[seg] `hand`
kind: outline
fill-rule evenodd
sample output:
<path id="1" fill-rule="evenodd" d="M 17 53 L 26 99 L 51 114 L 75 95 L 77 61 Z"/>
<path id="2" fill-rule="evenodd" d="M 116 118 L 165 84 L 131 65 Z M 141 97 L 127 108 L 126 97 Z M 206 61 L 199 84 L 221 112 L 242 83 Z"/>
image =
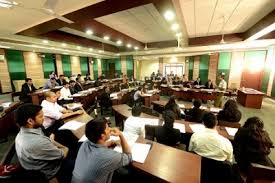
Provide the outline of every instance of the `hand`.
<path id="1" fill-rule="evenodd" d="M 104 145 L 109 148 L 112 148 L 116 146 L 117 145 L 116 141 L 112 140 L 105 142 L 105 144 Z"/>
<path id="2" fill-rule="evenodd" d="M 83 114 L 85 112 L 82 110 L 79 110 L 74 112 L 77 114 Z"/>
<path id="3" fill-rule="evenodd" d="M 117 128 L 112 128 L 111 131 L 111 135 L 116 136 L 121 136 L 122 135 L 121 131 Z"/>
<path id="4" fill-rule="evenodd" d="M 51 135 L 49 137 L 52 142 L 53 140 L 54 142 L 55 136 L 52 132 Z"/>

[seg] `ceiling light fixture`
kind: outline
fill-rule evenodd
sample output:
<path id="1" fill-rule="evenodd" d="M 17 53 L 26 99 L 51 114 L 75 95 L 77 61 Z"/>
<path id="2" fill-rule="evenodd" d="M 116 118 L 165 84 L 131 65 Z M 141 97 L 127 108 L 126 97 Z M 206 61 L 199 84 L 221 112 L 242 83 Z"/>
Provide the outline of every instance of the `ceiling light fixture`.
<path id="1" fill-rule="evenodd" d="M 104 36 L 104 38 L 103 36 L 104 40 L 109 40 L 111 38 L 108 36 Z"/>
<path id="2" fill-rule="evenodd" d="M 102 50 L 98 50 L 99 53 L 103 53 L 105 51 Z"/>
<path id="3" fill-rule="evenodd" d="M 79 46 L 77 46 L 77 49 L 80 50 L 82 48 Z"/>
<path id="4" fill-rule="evenodd" d="M 175 23 L 173 24 L 172 24 L 171 28 L 173 31 L 177 31 L 179 28 L 179 24 Z"/>
<path id="5" fill-rule="evenodd" d="M 120 40 L 119 39 L 116 43 L 119 45 L 122 45 L 122 41 Z"/>
<path id="6" fill-rule="evenodd" d="M 0 0 L 0 7 L 5 8 L 11 8 L 15 5 L 18 5 L 18 3 L 14 1 L 13 2 L 6 0 Z"/>
<path id="7" fill-rule="evenodd" d="M 48 44 L 49 43 L 48 40 L 43 40 L 43 43 Z"/>
<path id="8" fill-rule="evenodd" d="M 133 46 L 131 44 L 127 44 L 127 47 L 130 48 Z"/>
<path id="9" fill-rule="evenodd" d="M 93 33 L 93 31 L 91 30 L 86 30 L 86 34 L 88 35 L 92 35 Z"/>
<path id="10" fill-rule="evenodd" d="M 175 14 L 170 10 L 167 10 L 164 14 L 164 16 L 166 20 L 171 21 L 175 18 Z"/>
<path id="11" fill-rule="evenodd" d="M 68 45 L 66 43 L 62 43 L 62 46 L 65 47 Z"/>
<path id="12" fill-rule="evenodd" d="M 89 48 L 89 51 L 93 51 L 93 48 Z"/>
<path id="13" fill-rule="evenodd" d="M 225 44 L 226 43 L 224 39 L 224 34 L 222 34 L 222 38 L 220 42 L 220 44 Z"/>
<path id="14" fill-rule="evenodd" d="M 134 48 L 135 50 L 139 50 L 139 47 L 135 46 Z"/>

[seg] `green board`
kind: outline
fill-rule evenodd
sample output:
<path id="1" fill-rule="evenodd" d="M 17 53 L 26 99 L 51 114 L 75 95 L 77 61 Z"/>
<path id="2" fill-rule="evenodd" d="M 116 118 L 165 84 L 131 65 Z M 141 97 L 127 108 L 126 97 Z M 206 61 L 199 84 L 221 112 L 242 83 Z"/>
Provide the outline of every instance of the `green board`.
<path id="1" fill-rule="evenodd" d="M 24 59 L 22 51 L 14 50 L 6 50 L 6 56 L 8 68 L 9 73 L 11 81 L 12 80 L 24 80 L 26 77 L 25 66 Z"/>
<path id="2" fill-rule="evenodd" d="M 54 71 L 55 71 L 55 63 L 54 63 L 55 61 L 53 57 L 53 54 L 46 53 L 44 58 L 42 58 L 42 62 L 44 74 L 44 78 L 48 79 L 51 72 Z"/>
<path id="3" fill-rule="evenodd" d="M 223 52 L 219 54 L 218 68 L 217 70 L 216 77 L 217 75 L 216 81 L 219 82 L 219 77 L 221 73 L 224 73 L 225 75 L 225 80 L 228 84 L 229 74 L 230 74 L 231 60 L 231 53 L 227 52 Z M 219 84 L 218 82 L 217 84 Z"/>
<path id="4" fill-rule="evenodd" d="M 86 57 L 80 57 L 80 63 L 81 75 L 84 76 L 87 74 L 89 74 L 89 65 L 88 58 Z"/>
<path id="5" fill-rule="evenodd" d="M 194 57 L 189 57 L 189 63 L 188 76 L 188 80 L 193 80 L 193 75 L 194 61 Z"/>
<path id="6" fill-rule="evenodd" d="M 133 78 L 134 72 L 134 60 L 132 55 L 128 56 L 126 56 L 126 63 L 127 73 L 127 77 L 131 78 L 132 76 Z"/>
<path id="7" fill-rule="evenodd" d="M 201 83 L 204 84 L 207 82 L 208 78 L 208 72 L 209 64 L 210 56 L 208 55 L 201 55 L 200 57 L 199 72 L 199 76 L 201 80 Z"/>
<path id="8" fill-rule="evenodd" d="M 98 77 L 98 60 L 95 58 L 91 59 L 93 60 L 93 69 L 94 79 L 96 80 Z"/>
<path id="9" fill-rule="evenodd" d="M 68 55 L 62 55 L 61 60 L 62 58 L 62 66 L 64 75 L 69 78 L 70 77 L 72 73 L 71 69 L 71 65 L 70 56 Z"/>

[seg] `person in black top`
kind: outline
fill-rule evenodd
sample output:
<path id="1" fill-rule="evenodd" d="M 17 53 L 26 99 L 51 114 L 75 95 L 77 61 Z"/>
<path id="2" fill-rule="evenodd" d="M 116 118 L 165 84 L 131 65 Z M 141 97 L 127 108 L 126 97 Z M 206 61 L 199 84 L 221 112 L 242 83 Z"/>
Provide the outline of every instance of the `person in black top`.
<path id="1" fill-rule="evenodd" d="M 21 89 L 21 93 L 19 97 L 20 101 L 24 102 L 25 103 L 30 103 L 32 102 L 31 97 L 29 94 L 35 91 L 36 90 L 37 90 L 34 86 L 32 82 L 32 79 L 31 78 L 27 78 L 26 77 L 25 82 L 22 86 Z"/>
<path id="2" fill-rule="evenodd" d="M 89 74 L 87 73 L 85 78 L 84 79 L 85 83 L 87 81 L 92 81 Z"/>
<path id="3" fill-rule="evenodd" d="M 162 126 L 157 126 L 155 130 L 155 135 L 157 142 L 170 146 L 174 146 L 178 144 L 180 141 L 181 135 L 179 130 L 173 128 L 173 125 L 176 117 L 173 111 L 169 110 L 163 112 L 164 125 Z"/>
<path id="4" fill-rule="evenodd" d="M 78 93 L 78 92 L 75 87 L 76 83 L 74 80 L 70 80 L 69 85 L 70 83 L 70 88 L 69 86 L 70 90 L 70 91 L 72 95 L 76 93 Z"/>
<path id="5" fill-rule="evenodd" d="M 100 82 L 99 78 L 97 78 L 94 84 L 95 87 L 101 86 L 101 82 Z"/>
<path id="6" fill-rule="evenodd" d="M 199 77 L 195 80 L 197 81 L 194 81 L 193 85 L 201 85 L 201 81 Z"/>
<path id="7" fill-rule="evenodd" d="M 263 165 L 268 166 L 274 167 L 274 165 L 268 156 L 271 152 L 271 148 L 274 148 L 273 142 L 271 140 L 268 133 L 264 129 L 264 124 L 262 120 L 260 118 L 256 117 L 252 117 L 247 119 L 243 126 L 244 127 L 239 128 L 236 134 L 235 135 L 233 143 L 233 150 L 235 158 L 236 161 L 242 173 L 247 173 L 250 163 L 255 163 Z"/>
<path id="8" fill-rule="evenodd" d="M 219 121 L 220 120 L 230 122 L 239 122 L 241 118 L 242 114 L 241 113 L 238 109 L 238 107 L 236 101 L 235 101 L 231 99 L 227 101 L 224 106 L 223 110 L 222 110 L 219 112 L 217 117 Z"/>
<path id="9" fill-rule="evenodd" d="M 106 86 L 102 89 L 104 90 L 102 94 L 101 93 L 100 102 L 100 106 L 102 106 L 106 108 L 111 107 L 112 105 L 112 101 L 110 97 L 110 92 L 109 87 L 106 87 Z"/>
<path id="10" fill-rule="evenodd" d="M 202 122 L 202 118 L 205 113 L 205 111 L 201 109 L 200 109 L 202 102 L 200 99 L 195 99 L 193 102 L 193 108 L 188 110 L 185 110 L 185 119 L 188 121 L 196 122 L 200 122 L 200 123 Z"/>
<path id="11" fill-rule="evenodd" d="M 59 75 L 59 79 L 56 80 L 56 82 L 60 85 L 58 86 L 63 86 L 63 85 L 66 81 L 64 77 L 66 76 L 62 75 Z"/>
<path id="12" fill-rule="evenodd" d="M 213 89 L 214 87 L 212 81 L 210 79 L 206 82 L 205 86 L 205 89 Z"/>
<path id="13" fill-rule="evenodd" d="M 176 119 L 180 119 L 181 114 L 180 113 L 180 109 L 175 100 L 176 99 L 175 96 L 171 96 L 167 104 L 165 105 L 164 110 L 170 110 L 174 112 L 175 116 Z"/>
<path id="14" fill-rule="evenodd" d="M 79 92 L 79 91 L 83 91 L 83 89 L 82 85 L 79 81 L 79 78 L 76 78 L 75 86 L 74 86 L 76 91 Z"/>

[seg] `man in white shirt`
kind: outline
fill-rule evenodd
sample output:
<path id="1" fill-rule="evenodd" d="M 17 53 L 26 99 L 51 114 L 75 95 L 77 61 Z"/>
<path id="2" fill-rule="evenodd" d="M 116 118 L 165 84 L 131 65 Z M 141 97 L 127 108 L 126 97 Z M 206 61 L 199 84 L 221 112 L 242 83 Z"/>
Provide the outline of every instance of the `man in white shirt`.
<path id="1" fill-rule="evenodd" d="M 232 162 L 233 160 L 233 148 L 231 142 L 223 136 L 219 135 L 216 129 L 217 121 L 216 116 L 212 113 L 208 113 L 203 116 L 203 123 L 205 127 L 205 130 L 200 132 L 195 132 L 191 137 L 189 147 L 189 151 L 195 152 L 197 154 L 204 157 L 218 161 L 227 161 Z"/>
<path id="2" fill-rule="evenodd" d="M 140 135 L 144 136 L 145 134 L 145 129 L 144 127 L 145 125 L 139 117 L 142 111 L 140 106 L 134 106 L 132 109 L 132 116 L 128 117 L 126 121 L 124 123 L 124 130 L 123 132 L 131 133 L 133 134 Z"/>
<path id="3" fill-rule="evenodd" d="M 64 82 L 63 84 L 63 88 L 60 90 L 60 94 L 61 94 L 59 98 L 59 100 L 64 100 L 62 99 L 67 100 L 71 100 L 73 99 L 69 97 L 73 94 L 71 94 L 69 86 L 70 86 L 68 82 Z"/>
<path id="4" fill-rule="evenodd" d="M 142 105 L 142 91 L 141 93 L 142 87 L 138 87 L 138 90 L 135 92 L 134 97 L 134 101 L 135 105 Z"/>
<path id="5" fill-rule="evenodd" d="M 81 110 L 73 112 L 62 107 L 58 104 L 57 103 L 57 97 L 55 93 L 51 91 L 49 91 L 44 94 L 45 100 L 42 101 L 41 105 L 43 108 L 44 116 L 44 120 L 43 125 L 45 129 L 46 129 L 53 125 L 57 119 L 58 120 L 63 119 L 69 117 L 73 115 L 82 114 L 83 112 L 83 110 Z"/>
<path id="6" fill-rule="evenodd" d="M 214 102 L 214 106 L 217 107 L 222 107 L 222 103 L 224 94 L 223 91 L 226 91 L 227 87 L 227 84 L 225 80 L 224 79 L 225 76 L 223 72 L 220 77 L 220 82 L 218 86 L 218 89 L 222 92 L 219 92 Z"/>
<path id="7" fill-rule="evenodd" d="M 223 91 L 225 91 L 227 88 L 227 83 L 224 79 L 224 77 L 226 76 L 222 75 L 220 77 L 220 82 L 218 86 L 219 89 Z"/>

